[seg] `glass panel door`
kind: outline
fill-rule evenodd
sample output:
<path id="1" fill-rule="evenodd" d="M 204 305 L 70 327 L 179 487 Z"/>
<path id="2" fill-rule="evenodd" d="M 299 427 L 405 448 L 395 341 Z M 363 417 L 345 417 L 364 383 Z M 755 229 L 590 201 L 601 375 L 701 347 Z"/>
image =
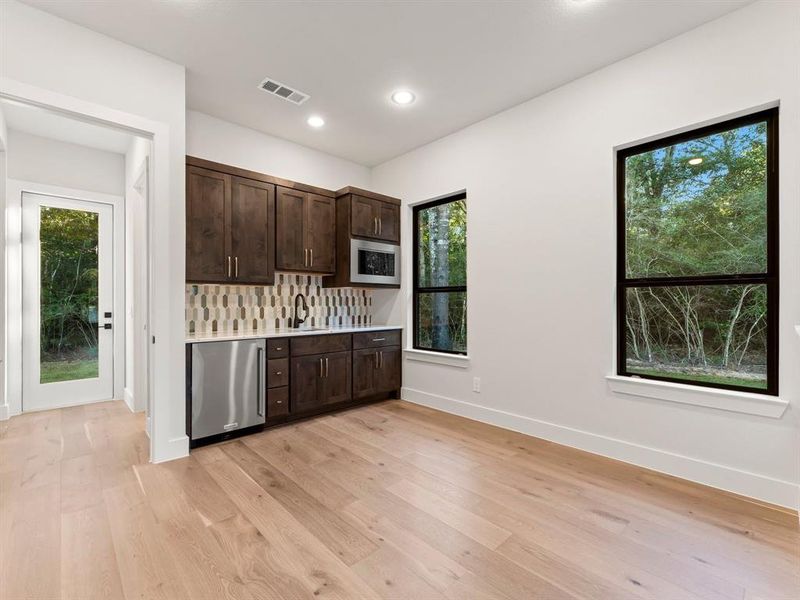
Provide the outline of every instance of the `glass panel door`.
<path id="1" fill-rule="evenodd" d="M 113 330 L 112 315 L 113 291 L 112 206 L 100 203 L 25 193 L 23 202 L 23 410 L 35 410 L 109 399 L 113 397 Z"/>

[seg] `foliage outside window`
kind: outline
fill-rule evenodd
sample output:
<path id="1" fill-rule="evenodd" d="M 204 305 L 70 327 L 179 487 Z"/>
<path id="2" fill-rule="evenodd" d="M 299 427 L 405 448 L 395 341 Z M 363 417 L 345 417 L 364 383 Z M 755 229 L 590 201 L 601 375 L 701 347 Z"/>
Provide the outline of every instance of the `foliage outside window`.
<path id="1" fill-rule="evenodd" d="M 777 233 L 777 108 L 618 152 L 618 374 L 731 389 L 777 394 L 777 312 L 778 290 Z"/>
<path id="2" fill-rule="evenodd" d="M 467 348 L 466 238 L 467 232 L 466 207 L 466 194 L 461 194 L 414 207 L 413 289 L 414 297 L 414 348 L 457 354 L 466 354 Z"/>

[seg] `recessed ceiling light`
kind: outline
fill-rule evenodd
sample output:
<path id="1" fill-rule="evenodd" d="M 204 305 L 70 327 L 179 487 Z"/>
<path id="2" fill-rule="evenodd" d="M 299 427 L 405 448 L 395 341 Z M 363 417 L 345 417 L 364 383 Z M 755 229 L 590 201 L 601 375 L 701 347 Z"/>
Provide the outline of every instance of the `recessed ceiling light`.
<path id="1" fill-rule="evenodd" d="M 396 90 L 391 94 L 391 98 L 394 103 L 400 105 L 407 105 L 411 104 L 415 101 L 415 97 L 414 93 L 408 90 Z"/>
<path id="2" fill-rule="evenodd" d="M 311 115 L 307 120 L 308 125 L 315 128 L 319 128 L 323 126 L 325 122 L 323 118 L 317 115 Z"/>
<path id="3" fill-rule="evenodd" d="M 691 165 L 698 165 L 702 163 L 704 158 L 700 157 L 697 157 L 689 159 L 688 163 Z"/>

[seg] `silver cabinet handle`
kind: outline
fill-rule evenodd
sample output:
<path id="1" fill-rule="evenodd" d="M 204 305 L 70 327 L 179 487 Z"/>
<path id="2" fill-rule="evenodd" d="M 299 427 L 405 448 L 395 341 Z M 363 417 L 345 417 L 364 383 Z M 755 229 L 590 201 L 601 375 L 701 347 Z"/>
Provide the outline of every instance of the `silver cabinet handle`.
<path id="1" fill-rule="evenodd" d="M 282 400 L 278 400 L 277 399 L 276 404 L 280 405 L 284 402 Z"/>
<path id="2" fill-rule="evenodd" d="M 323 358 L 321 358 L 319 359 L 320 371 L 320 378 L 324 377 L 323 364 Z"/>
<path id="3" fill-rule="evenodd" d="M 227 276 L 230 280 L 231 276 L 231 256 L 228 256 L 227 259 Z"/>
<path id="4" fill-rule="evenodd" d="M 378 233 L 378 218 L 376 217 L 374 217 L 374 234 L 377 235 Z"/>
<path id="5" fill-rule="evenodd" d="M 326 356 L 325 361 L 325 377 L 327 378 L 329 375 L 329 360 Z"/>
<path id="6" fill-rule="evenodd" d="M 382 233 L 382 218 L 378 218 L 378 234 L 381 235 Z"/>
<path id="7" fill-rule="evenodd" d="M 304 249 L 304 266 L 308 266 L 308 248 Z"/>
<path id="8" fill-rule="evenodd" d="M 276 347 L 275 350 L 277 351 L 281 351 L 282 349 L 282 347 Z"/>
<path id="9" fill-rule="evenodd" d="M 234 277 L 238 279 L 239 275 L 239 265 L 238 256 L 237 256 L 235 257 L 234 258 Z"/>
<path id="10" fill-rule="evenodd" d="M 383 368 L 384 361 L 383 360 L 383 353 L 382 351 L 379 353 L 380 357 L 380 368 Z"/>
<path id="11" fill-rule="evenodd" d="M 310 250 L 309 248 L 310 262 L 310 267 L 313 267 L 313 248 L 311 248 Z"/>
<path id="12" fill-rule="evenodd" d="M 282 371 L 279 371 L 275 372 L 275 375 L 278 376 L 282 375 Z"/>
<path id="13" fill-rule="evenodd" d="M 375 367 L 373 368 L 377 369 L 379 368 L 379 364 L 378 353 L 377 350 L 374 354 L 375 358 Z"/>
<path id="14" fill-rule="evenodd" d="M 372 341 L 374 342 L 385 341 L 386 338 L 374 338 Z"/>
<path id="15" fill-rule="evenodd" d="M 264 391 L 262 383 L 262 370 L 264 362 L 262 358 L 262 348 L 257 348 L 257 362 L 258 366 L 257 371 L 257 412 L 258 416 L 263 416 L 264 410 L 262 403 L 264 395 Z"/>

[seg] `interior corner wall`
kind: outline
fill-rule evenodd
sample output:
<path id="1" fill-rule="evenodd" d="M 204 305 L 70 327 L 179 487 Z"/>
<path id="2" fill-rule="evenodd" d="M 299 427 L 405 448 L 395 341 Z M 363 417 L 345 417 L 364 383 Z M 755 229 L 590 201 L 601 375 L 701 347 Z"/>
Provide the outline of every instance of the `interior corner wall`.
<path id="1" fill-rule="evenodd" d="M 347 186 L 369 188 L 371 170 L 365 166 L 313 149 L 222 120 L 203 113 L 189 110 L 187 114 L 187 154 L 193 156 L 336 191 Z"/>
<path id="2" fill-rule="evenodd" d="M 793 327 L 800 323 L 800 48 L 800 3 L 761 1 L 372 169 L 372 189 L 404 199 L 402 244 L 412 245 L 409 204 L 466 188 L 468 212 L 469 368 L 461 369 L 406 360 L 404 364 L 404 398 L 797 509 L 800 453 L 797 401 L 800 394 L 800 341 Z M 605 376 L 614 373 L 615 324 L 615 147 L 780 101 L 780 395 L 792 404 L 780 419 L 615 395 L 607 387 Z M 409 323 L 410 253 L 403 260 L 403 288 L 399 296 L 375 294 L 377 312 L 391 322 Z M 472 391 L 473 376 L 482 378 L 480 394 Z"/>
<path id="3" fill-rule="evenodd" d="M 187 455 L 188 449 L 185 422 L 184 282 L 185 276 L 185 75 L 184 67 L 13 0 L 6 0 L 0 4 L 0 77 L 50 93 L 54 97 L 70 99 L 100 107 L 111 121 L 116 116 L 130 120 L 134 118 L 151 123 L 160 131 L 154 152 L 154 164 L 165 164 L 160 170 L 154 168 L 154 194 L 158 194 L 155 204 L 160 216 L 153 220 L 154 232 L 150 240 L 153 255 L 154 303 L 158 308 L 152 315 L 151 330 L 158 340 L 152 346 L 152 370 L 150 375 L 154 392 L 154 412 L 161 416 L 154 425 L 152 461 L 161 461 Z"/>

